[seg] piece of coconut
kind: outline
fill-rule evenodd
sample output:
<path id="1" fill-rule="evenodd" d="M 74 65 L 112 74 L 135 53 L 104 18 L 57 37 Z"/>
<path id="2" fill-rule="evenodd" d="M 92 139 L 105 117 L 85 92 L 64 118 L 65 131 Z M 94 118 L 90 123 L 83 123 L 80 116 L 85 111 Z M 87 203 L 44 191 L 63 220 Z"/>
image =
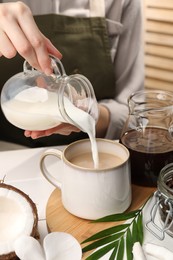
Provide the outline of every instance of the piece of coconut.
<path id="1" fill-rule="evenodd" d="M 5 184 L 0 182 L 0 260 L 7 260 L 18 259 L 14 251 L 14 242 L 19 236 L 23 235 L 27 235 L 32 236 L 38 239 L 39 236 L 37 227 L 38 223 L 38 217 L 37 210 L 36 206 L 29 196 L 20 190 L 10 185 Z"/>
<path id="2" fill-rule="evenodd" d="M 53 232 L 51 233 L 50 233 L 44 238 L 43 243 L 44 251 L 46 256 L 46 260 L 56 260 L 54 259 L 63 260 L 70 260 L 74 259 L 77 260 L 81 260 L 82 258 L 82 250 L 80 245 L 78 241 L 71 235 L 67 233 L 63 232 Z"/>
<path id="3" fill-rule="evenodd" d="M 132 249 L 133 256 L 133 260 L 146 260 L 146 258 L 142 247 L 139 242 L 135 242 L 133 246 L 133 251 Z"/>
<path id="4" fill-rule="evenodd" d="M 156 245 L 151 243 L 147 243 L 145 246 L 145 250 L 147 254 L 147 255 L 152 256 L 157 259 L 160 260 L 173 260 L 173 252 L 162 246 Z"/>
<path id="5" fill-rule="evenodd" d="M 37 240 L 29 236 L 22 236 L 17 239 L 14 244 L 15 251 L 17 256 L 22 260 L 76 260 L 81 260 L 82 258 L 82 250 L 80 245 L 78 241 L 71 235 L 67 233 L 63 232 L 52 232 L 54 233 L 50 233 L 44 238 L 43 243 L 43 249 Z"/>
<path id="6" fill-rule="evenodd" d="M 30 236 L 22 235 L 14 242 L 14 247 L 16 255 L 22 260 L 45 260 L 45 257 L 43 249 L 38 241 L 39 240 L 37 240 Z"/>

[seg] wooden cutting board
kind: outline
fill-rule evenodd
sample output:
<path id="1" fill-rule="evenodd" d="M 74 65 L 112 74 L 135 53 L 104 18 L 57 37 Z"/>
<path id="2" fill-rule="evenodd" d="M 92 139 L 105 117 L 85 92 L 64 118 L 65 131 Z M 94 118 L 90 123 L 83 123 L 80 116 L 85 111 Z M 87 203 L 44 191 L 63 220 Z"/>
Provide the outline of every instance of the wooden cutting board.
<path id="1" fill-rule="evenodd" d="M 46 216 L 47 224 L 49 232 L 59 231 L 68 233 L 74 236 L 80 243 L 89 237 L 97 232 L 102 230 L 116 225 L 121 223 L 120 222 L 98 223 L 95 224 L 88 220 L 82 219 L 71 214 L 64 208 L 61 202 L 61 192 L 57 189 L 55 189 L 48 200 L 46 211 Z M 128 211 L 135 210 L 133 209 L 138 209 L 155 190 L 155 188 L 147 187 L 143 187 L 135 185 L 132 185 L 132 203 Z M 85 259 L 91 252 L 83 254 L 83 259 Z"/>

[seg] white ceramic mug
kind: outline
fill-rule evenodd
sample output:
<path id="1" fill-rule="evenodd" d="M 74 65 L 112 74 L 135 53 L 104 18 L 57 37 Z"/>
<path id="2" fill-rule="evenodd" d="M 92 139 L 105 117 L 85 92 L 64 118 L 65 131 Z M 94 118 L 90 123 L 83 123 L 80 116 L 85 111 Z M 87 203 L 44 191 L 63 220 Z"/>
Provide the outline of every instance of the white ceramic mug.
<path id="1" fill-rule="evenodd" d="M 80 158 L 81 155 L 87 152 L 91 152 L 91 146 L 89 138 L 69 144 L 63 151 L 56 149 L 49 149 L 45 150 L 41 157 L 40 164 L 41 171 L 46 179 L 56 187 L 58 187 L 61 191 L 63 205 L 69 212 L 79 217 L 87 219 L 97 219 L 109 215 L 124 212 L 129 206 L 131 202 L 131 186 L 130 169 L 129 152 L 123 145 L 115 141 L 103 139 L 97 139 L 97 143 L 99 154 L 104 153 L 120 157 L 121 161 L 119 165 L 111 167 L 107 167 L 102 169 L 88 168 L 75 165 L 71 161 L 73 157 Z M 48 169 L 45 158 L 49 156 L 55 156 L 63 162 L 63 170 L 54 177 Z"/>

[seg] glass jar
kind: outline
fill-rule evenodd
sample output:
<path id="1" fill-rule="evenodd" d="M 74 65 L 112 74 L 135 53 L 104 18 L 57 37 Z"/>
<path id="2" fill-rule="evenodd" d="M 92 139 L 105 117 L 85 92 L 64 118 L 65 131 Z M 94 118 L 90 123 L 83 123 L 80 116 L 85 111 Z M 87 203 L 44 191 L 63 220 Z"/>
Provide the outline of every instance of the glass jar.
<path id="1" fill-rule="evenodd" d="M 147 229 L 151 232 L 158 238 L 161 240 L 163 240 L 165 236 L 165 233 L 169 234 L 172 238 L 173 236 L 173 163 L 171 163 L 167 165 L 161 170 L 158 180 L 157 190 L 154 194 L 154 200 L 150 215 L 151 215 L 151 218 L 146 224 Z M 158 222 L 156 221 L 156 217 L 158 213 Z"/>
<path id="2" fill-rule="evenodd" d="M 80 120 L 82 116 L 81 112 L 84 112 L 91 116 L 96 122 L 98 118 L 98 107 L 93 88 L 89 80 L 82 75 L 78 74 L 70 75 L 71 76 L 66 75 L 64 68 L 60 60 L 51 55 L 51 59 L 53 71 L 52 75 L 48 76 L 43 73 L 32 68 L 26 60 L 23 66 L 23 72 L 15 75 L 8 80 L 2 88 L 1 97 L 1 106 L 4 114 L 8 121 L 17 127 L 26 130 L 44 130 L 52 128 L 63 122 L 72 124 L 73 125 L 84 131 L 83 124 Z"/>
<path id="3" fill-rule="evenodd" d="M 129 109 L 129 115 L 123 129 L 120 141 L 123 144 L 129 149 L 130 154 L 132 183 L 145 186 L 157 186 L 157 181 L 160 171 L 163 167 L 169 163 L 173 162 L 173 93 L 165 91 L 157 90 L 146 90 L 144 91 L 140 91 L 135 93 L 130 96 L 128 101 Z"/>

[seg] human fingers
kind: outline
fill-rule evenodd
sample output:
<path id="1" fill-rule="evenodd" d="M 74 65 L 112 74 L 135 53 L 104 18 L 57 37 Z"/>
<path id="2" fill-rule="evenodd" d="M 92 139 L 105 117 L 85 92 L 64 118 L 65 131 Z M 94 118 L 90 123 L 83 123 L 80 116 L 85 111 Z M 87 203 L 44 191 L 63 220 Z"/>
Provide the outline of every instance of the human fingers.
<path id="1" fill-rule="evenodd" d="M 62 58 L 62 54 L 58 51 L 60 50 L 56 50 L 58 49 L 52 44 L 50 40 L 43 35 L 43 36 L 45 40 L 48 52 L 49 53 L 55 56 L 60 59 Z"/>
<path id="2" fill-rule="evenodd" d="M 0 50 L 3 55 L 8 58 L 11 58 L 15 56 L 17 52 L 22 56 L 28 61 L 30 65 L 37 69 L 41 70 L 48 74 L 52 73 L 51 65 L 51 61 L 49 55 L 49 51 L 56 56 L 60 58 L 62 56 L 59 52 L 43 34 L 39 30 L 33 18 L 32 14 L 30 10 L 26 5 L 21 2 L 12 3 L 0 4 Z"/>
<path id="3" fill-rule="evenodd" d="M 49 136 L 53 134 L 69 135 L 70 134 L 73 132 L 80 132 L 80 130 L 74 126 L 69 124 L 63 123 L 53 128 L 47 130 L 41 131 L 31 131 L 25 130 L 24 134 L 26 137 L 30 137 L 34 139 L 41 138 L 39 137 Z"/>
<path id="4" fill-rule="evenodd" d="M 40 31 L 35 22 L 33 17 L 30 12 L 26 12 L 25 18 L 24 22 L 22 16 L 19 16 L 18 19 L 19 24 L 22 30 L 25 34 L 27 39 L 33 48 L 36 59 L 36 60 L 41 68 L 41 70 L 47 74 L 51 74 L 52 73 L 51 62 L 49 54 L 49 51 L 56 56 L 61 59 L 62 55 L 61 54 L 51 43 Z M 27 59 L 30 64 L 34 67 L 35 67 L 34 60 L 30 60 L 32 59 L 27 55 L 26 59 Z"/>
<path id="5" fill-rule="evenodd" d="M 26 36 L 20 26 L 16 18 L 13 13 L 11 15 L 11 13 L 7 16 L 1 14 L 1 21 L 0 19 L 1 30 L 0 49 L 3 55 L 8 58 L 11 58 L 15 56 L 17 52 L 27 60 L 31 65 L 37 69 L 41 70 L 41 68 L 39 64 L 34 50 L 31 44 L 28 40 Z"/>
<path id="6" fill-rule="evenodd" d="M 30 138 L 35 139 L 46 136 L 45 133 L 45 131 L 33 131 L 25 130 L 24 134 L 26 138 L 27 137 L 32 137 Z"/>
<path id="7" fill-rule="evenodd" d="M 0 28 L 0 54 L 1 54 L 0 56 L 3 56 L 10 59 L 11 58 L 13 58 L 16 54 L 17 52 L 11 41 L 5 32 Z"/>
<path id="8" fill-rule="evenodd" d="M 45 131 L 45 134 L 48 136 L 52 134 L 57 134 L 68 135 L 72 132 L 79 132 L 80 130 L 76 127 L 70 124 L 66 123 L 62 123 L 56 127 L 49 129 Z"/>
<path id="9" fill-rule="evenodd" d="M 10 21 L 8 20 L 11 20 L 7 14 L 9 13 L 8 8 L 9 5 L 4 4 L 0 4 L 0 48 L 1 56 L 4 56 L 8 58 L 11 58 L 15 56 L 17 51 L 15 49 L 13 45 L 8 37 L 8 36 L 5 31 L 4 25 L 4 21 L 5 21 L 9 22 L 9 26 L 10 28 Z"/>

